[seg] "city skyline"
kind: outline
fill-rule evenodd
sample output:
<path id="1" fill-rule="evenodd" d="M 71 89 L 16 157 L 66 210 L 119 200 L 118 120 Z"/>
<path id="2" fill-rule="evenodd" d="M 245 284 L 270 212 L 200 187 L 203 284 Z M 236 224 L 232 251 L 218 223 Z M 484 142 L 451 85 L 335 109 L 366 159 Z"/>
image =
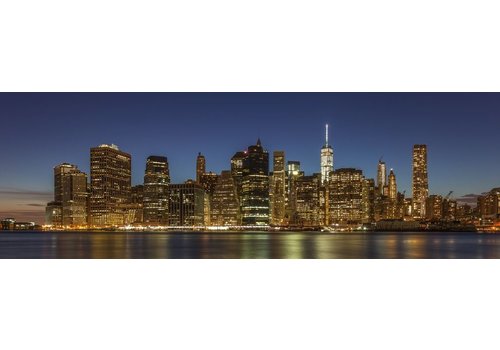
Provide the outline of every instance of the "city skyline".
<path id="1" fill-rule="evenodd" d="M 475 149 L 481 146 L 482 138 L 476 138 L 472 144 L 459 142 L 451 148 L 441 144 L 443 138 L 449 146 L 448 134 L 460 134 L 466 125 L 470 133 L 479 122 L 466 124 L 466 120 L 449 121 L 449 114 L 443 114 L 444 121 L 430 123 L 421 137 L 412 136 L 413 132 L 390 133 L 394 126 L 389 126 L 390 116 L 380 120 L 387 130 L 383 135 L 376 123 L 343 128 L 347 122 L 345 114 L 325 113 L 322 118 L 300 120 L 299 116 L 308 116 L 307 110 L 313 111 L 330 99 L 360 100 L 373 105 L 376 100 L 409 100 L 414 104 L 416 100 L 433 101 L 443 109 L 451 95 L 461 95 L 451 99 L 463 107 L 465 100 L 469 99 L 469 109 L 487 100 L 496 107 L 483 114 L 484 124 L 493 125 L 500 123 L 491 117 L 500 110 L 500 104 L 495 94 L 153 94 L 158 100 L 176 105 L 183 101 L 186 111 L 193 110 L 189 103 L 199 102 L 198 108 L 213 105 L 211 110 L 207 110 L 189 123 L 193 133 L 178 133 L 177 138 L 169 137 L 173 134 L 168 125 L 182 130 L 178 120 L 169 118 L 156 120 L 150 127 L 151 136 L 155 136 L 160 126 L 165 126 L 165 139 L 148 138 L 142 143 L 143 133 L 134 124 L 150 124 L 140 118 L 130 124 L 130 117 L 120 123 L 118 119 L 109 117 L 100 124 L 89 114 L 89 120 L 57 117 L 77 100 L 74 109 L 96 107 L 94 100 L 113 100 L 107 102 L 119 110 L 116 98 L 127 104 L 126 97 L 146 94 L 37 94 L 35 106 L 45 105 L 39 112 L 21 113 L 20 101 L 33 99 L 32 94 L 2 94 L 0 98 L 8 108 L 1 110 L 4 115 L 8 109 L 21 118 L 13 121 L 15 125 L 27 119 L 31 121 L 22 128 L 25 133 L 8 133 L 13 125 L 3 125 L 2 158 L 7 166 L 2 166 L 0 212 L 2 216 L 43 216 L 43 205 L 52 195 L 51 168 L 64 162 L 75 164 L 82 171 L 89 174 L 88 149 L 78 149 L 74 154 L 75 144 L 86 143 L 82 138 L 94 139 L 92 134 L 75 135 L 75 128 L 85 130 L 90 124 L 96 132 L 110 135 L 107 140 L 87 146 L 94 147 L 102 143 L 115 143 L 132 155 L 132 185 L 142 183 L 146 158 L 152 155 L 165 156 L 169 159 L 172 183 L 182 183 L 188 179 L 196 179 L 196 156 L 200 151 L 206 158 L 206 170 L 218 173 L 229 169 L 230 159 L 233 153 L 244 149 L 258 137 L 262 138 L 265 148 L 271 154 L 279 149 L 285 151 L 287 160 L 298 160 L 307 175 L 320 172 L 319 150 L 325 143 L 322 129 L 327 122 L 330 126 L 330 143 L 333 147 L 335 168 L 360 168 L 368 178 L 377 178 L 377 162 L 382 154 L 388 170 L 395 169 L 399 189 L 411 193 L 411 146 L 425 142 L 432 150 L 429 154 L 429 192 L 443 195 L 453 190 L 458 197 L 471 193 L 481 194 L 497 186 L 498 162 L 491 161 L 496 153 L 484 147 L 479 154 Z M 253 123 L 232 124 L 227 112 L 214 118 L 210 129 L 205 129 L 201 116 L 207 116 L 222 108 L 244 110 L 255 99 L 263 104 L 250 115 L 267 115 L 266 110 L 273 111 L 278 119 L 264 122 L 261 117 Z M 301 101 L 302 111 L 291 113 L 292 119 L 276 111 L 286 105 L 297 106 L 294 96 L 305 99 L 310 101 Z M 54 113 L 55 119 L 64 122 L 54 129 L 52 120 L 40 120 L 36 114 L 45 115 Z M 45 135 L 48 140 L 35 150 L 32 142 Z M 26 139 L 9 148 L 6 143 L 23 135 Z M 405 105 L 402 101 L 385 106 L 389 110 Z M 209 142 L 205 138 L 222 133 L 226 136 Z M 379 115 L 381 107 L 374 104 L 371 116 Z M 22 155 L 32 151 L 28 162 L 20 162 Z M 139 115 L 143 105 L 136 102 L 134 114 Z M 471 169 L 485 169 L 473 178 L 470 173 Z M 63 106 L 54 105 L 54 95 L 58 95 Z M 409 121 L 402 119 L 396 125 L 408 127 Z M 55 154 L 46 155 L 50 147 L 56 148 Z M 43 161 L 52 161 L 58 156 L 56 163 L 43 165 Z M 170 144 L 164 151 L 160 150 L 159 144 Z M 483 128 L 487 136 L 494 128 Z M 469 157 L 471 167 L 462 166 Z M 29 165 L 35 172 L 22 170 Z M 422 123 L 429 122 L 429 117 L 423 116 Z M 75 142 L 68 140 L 69 135 L 76 137 Z M 363 148 L 371 141 L 371 150 Z M 14 97 L 6 102 L 5 95 Z M 435 136 L 444 130 L 442 138 Z M 66 142 L 59 144 L 50 138 Z M 421 125 L 416 125 L 416 131 L 420 131 Z M 34 140 L 29 138 L 34 131 Z M 235 142 L 240 146 L 232 148 Z M 345 108 L 345 103 L 337 103 Z"/>

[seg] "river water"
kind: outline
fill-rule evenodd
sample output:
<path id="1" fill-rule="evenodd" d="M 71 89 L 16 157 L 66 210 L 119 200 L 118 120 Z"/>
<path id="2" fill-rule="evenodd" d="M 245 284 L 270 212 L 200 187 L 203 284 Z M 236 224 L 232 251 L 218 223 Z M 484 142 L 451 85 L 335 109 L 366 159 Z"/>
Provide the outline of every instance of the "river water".
<path id="1" fill-rule="evenodd" d="M 51 233 L 47 232 L 0 232 L 0 258 L 23 258 L 102 259 L 266 259 L 431 259 L 500 258 L 500 235 L 492 235 L 469 233 L 347 233 L 339 234 L 307 232 L 266 233 L 262 232 L 212 233 L 183 233 L 179 232 L 167 233 L 106 233 L 64 232 Z"/>

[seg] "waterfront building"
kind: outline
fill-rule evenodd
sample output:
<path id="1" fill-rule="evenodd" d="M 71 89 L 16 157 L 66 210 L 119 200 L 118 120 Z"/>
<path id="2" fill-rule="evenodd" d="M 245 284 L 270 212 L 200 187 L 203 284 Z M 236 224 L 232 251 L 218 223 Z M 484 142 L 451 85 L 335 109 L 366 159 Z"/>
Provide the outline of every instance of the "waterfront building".
<path id="1" fill-rule="evenodd" d="M 500 217 L 500 188 L 494 188 L 487 193 L 483 195 L 478 197 L 477 202 L 477 206 L 478 214 L 479 218 L 483 219 L 495 219 Z"/>
<path id="2" fill-rule="evenodd" d="M 326 186 L 329 182 L 330 175 L 334 168 L 334 155 L 333 148 L 329 145 L 329 141 L 328 139 L 329 135 L 328 130 L 329 126 L 326 123 L 326 134 L 325 143 L 321 150 L 321 185 Z"/>
<path id="3" fill-rule="evenodd" d="M 170 177 L 168 159 L 162 156 L 151 156 L 147 159 L 144 179 L 143 196 L 143 220 L 145 224 L 156 225 L 166 225 L 168 222 L 168 208 Z"/>
<path id="4" fill-rule="evenodd" d="M 46 224 L 58 227 L 62 226 L 69 227 L 81 227 L 87 225 L 87 214 L 88 186 L 87 175 L 79 170 L 77 166 L 67 163 L 63 163 L 54 167 L 54 201 L 49 203 L 46 208 Z"/>
<path id="5" fill-rule="evenodd" d="M 293 219 L 293 224 L 302 227 L 317 227 L 321 225 L 321 217 L 322 219 L 320 204 L 321 174 L 317 173 L 310 176 L 302 176 L 296 179 L 295 183 L 296 187 L 295 191 L 296 193 L 296 210 Z"/>
<path id="6" fill-rule="evenodd" d="M 285 157 L 285 153 L 282 151 L 275 151 L 273 155 L 273 172 L 270 179 L 271 181 L 270 195 L 271 205 L 270 203 L 271 211 L 271 224 L 278 226 L 285 224 L 286 210 L 286 180 Z"/>
<path id="7" fill-rule="evenodd" d="M 196 182 L 201 185 L 202 177 L 206 172 L 206 160 L 204 156 L 200 153 L 198 153 L 196 164 Z"/>
<path id="8" fill-rule="evenodd" d="M 362 194 L 362 210 L 363 214 L 362 221 L 365 224 L 372 224 L 375 220 L 375 200 L 376 196 L 375 185 L 375 179 L 364 179 L 363 183 Z"/>
<path id="9" fill-rule="evenodd" d="M 426 215 L 426 219 L 432 221 L 439 221 L 443 219 L 443 197 L 439 195 L 430 195 L 426 200 L 426 209 L 425 211 Z"/>
<path id="10" fill-rule="evenodd" d="M 240 220 L 239 215 L 240 215 L 239 204 L 236 187 L 236 184 L 230 171 L 222 171 L 221 175 L 218 177 L 218 181 L 213 194 L 211 210 L 211 226 L 236 226 L 240 224 Z"/>
<path id="11" fill-rule="evenodd" d="M 93 227 L 106 227 L 123 225 L 124 221 L 123 215 L 119 209 L 119 205 L 129 203 L 131 194 L 131 158 L 130 154 L 123 152 L 115 145 L 103 144 L 97 147 L 91 148 L 90 155 L 91 184 L 90 207 L 90 225 Z"/>
<path id="12" fill-rule="evenodd" d="M 134 224 L 139 224 L 143 223 L 144 219 L 143 207 L 144 197 L 144 185 L 136 185 L 131 188 L 131 200 L 130 202 L 132 206 L 135 209 L 134 214 L 135 212 Z"/>
<path id="13" fill-rule="evenodd" d="M 429 192 L 428 175 L 427 152 L 427 145 L 414 145 L 413 150 L 412 197 L 412 214 L 415 219 L 421 219 L 426 217 L 425 211 L 426 207 L 426 202 Z"/>
<path id="14" fill-rule="evenodd" d="M 187 181 L 183 184 L 174 184 L 170 185 L 169 198 L 169 226 L 187 227 L 192 226 L 203 226 L 205 221 L 204 218 L 205 192 L 202 186 L 194 181 Z"/>
<path id="15" fill-rule="evenodd" d="M 348 168 L 333 170 L 329 185 L 329 224 L 339 224 L 343 225 L 350 224 L 359 224 L 363 222 L 364 215 L 363 210 L 363 191 L 364 177 L 361 170 Z"/>
<path id="16" fill-rule="evenodd" d="M 243 173 L 241 193 L 241 201 L 242 223 L 245 226 L 265 226 L 269 225 L 269 158 L 268 152 L 263 149 L 260 138 L 254 146 L 249 146 L 247 151 L 243 160 Z"/>
<path id="17" fill-rule="evenodd" d="M 49 226 L 57 227 L 61 227 L 62 225 L 62 206 L 61 202 L 54 202 L 54 201 L 48 203 L 45 210 L 45 224 Z"/>

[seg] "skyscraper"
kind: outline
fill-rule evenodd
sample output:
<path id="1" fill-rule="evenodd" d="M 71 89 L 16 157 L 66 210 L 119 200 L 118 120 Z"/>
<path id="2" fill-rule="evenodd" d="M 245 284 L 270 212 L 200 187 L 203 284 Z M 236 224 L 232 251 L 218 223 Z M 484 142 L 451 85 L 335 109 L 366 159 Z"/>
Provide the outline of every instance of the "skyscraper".
<path id="1" fill-rule="evenodd" d="M 124 221 L 123 215 L 120 211 L 120 205 L 130 202 L 131 188 L 131 158 L 130 154 L 123 152 L 115 145 L 103 144 L 97 147 L 91 148 L 90 155 L 91 167 L 91 185 L 90 208 L 90 225 L 96 227 L 123 225 Z"/>
<path id="2" fill-rule="evenodd" d="M 321 150 L 321 182 L 323 186 L 327 185 L 329 181 L 330 174 L 334 169 L 334 157 L 333 148 L 329 145 L 328 136 L 329 136 L 328 131 L 328 124 L 326 124 L 326 135 L 325 144 Z"/>
<path id="3" fill-rule="evenodd" d="M 413 159 L 412 196 L 412 209 L 413 217 L 417 219 L 425 218 L 426 201 L 429 193 L 428 184 L 427 148 L 427 145 L 414 145 L 413 150 Z"/>
<path id="4" fill-rule="evenodd" d="M 269 157 L 268 152 L 264 150 L 259 139 L 256 145 L 248 147 L 243 163 L 243 172 L 241 200 L 242 220 L 242 224 L 246 226 L 264 226 L 269 225 Z"/>
<path id="5" fill-rule="evenodd" d="M 56 226 L 63 226 L 74 227 L 87 225 L 87 200 L 88 196 L 87 187 L 87 175 L 79 170 L 77 166 L 66 163 L 62 163 L 54 168 L 54 202 L 49 203 L 48 218 L 49 224 Z"/>
<path id="6" fill-rule="evenodd" d="M 397 188 L 396 177 L 394 173 L 393 169 L 390 170 L 388 185 L 389 189 L 389 196 L 390 200 L 395 201 L 396 201 L 397 197 Z"/>
<path id="7" fill-rule="evenodd" d="M 282 151 L 275 151 L 273 155 L 273 173 L 271 177 L 271 190 L 270 194 L 272 199 L 271 204 L 272 211 L 271 212 L 271 223 L 278 226 L 283 224 L 285 218 L 286 192 L 286 184 L 285 153 Z"/>
<path id="8" fill-rule="evenodd" d="M 176 184 L 170 185 L 169 196 L 169 226 L 200 226 L 204 225 L 205 192 L 202 186 L 191 180 L 183 184 Z"/>
<path id="9" fill-rule="evenodd" d="M 381 195 L 384 195 L 384 189 L 387 183 L 386 163 L 381 160 L 380 159 L 378 163 L 377 176 L 377 186 L 378 190 Z"/>
<path id="10" fill-rule="evenodd" d="M 198 153 L 196 165 L 196 182 L 199 184 L 201 184 L 202 177 L 206 172 L 206 160 L 204 156 L 200 153 Z"/>
<path id="11" fill-rule="evenodd" d="M 330 208 L 329 212 L 331 224 L 361 224 L 364 218 L 363 211 L 363 197 L 364 177 L 361 170 L 349 168 L 338 169 L 333 172 L 329 185 L 329 204 Z"/>
<path id="12" fill-rule="evenodd" d="M 236 226 L 240 224 L 239 213 L 239 203 L 237 195 L 235 182 L 230 171 L 222 171 L 221 175 L 218 178 L 218 182 L 213 194 L 211 213 L 211 225 L 216 226 Z"/>
<path id="13" fill-rule="evenodd" d="M 144 179 L 143 202 L 143 220 L 145 224 L 162 225 L 166 225 L 168 222 L 168 204 L 169 196 L 168 192 L 170 183 L 170 177 L 168 161 L 167 157 L 157 156 L 151 156 L 147 159 Z"/>
<path id="14" fill-rule="evenodd" d="M 321 174 L 317 173 L 310 176 L 301 176 L 296 181 L 296 212 L 292 223 L 301 227 L 317 227 L 321 225 L 321 216 L 319 194 L 320 196 Z"/>
<path id="15" fill-rule="evenodd" d="M 297 180 L 305 174 L 301 170 L 301 165 L 299 161 L 288 161 L 287 166 L 287 173 L 286 196 L 286 217 L 291 221 L 292 221 L 296 212 L 297 196 Z"/>

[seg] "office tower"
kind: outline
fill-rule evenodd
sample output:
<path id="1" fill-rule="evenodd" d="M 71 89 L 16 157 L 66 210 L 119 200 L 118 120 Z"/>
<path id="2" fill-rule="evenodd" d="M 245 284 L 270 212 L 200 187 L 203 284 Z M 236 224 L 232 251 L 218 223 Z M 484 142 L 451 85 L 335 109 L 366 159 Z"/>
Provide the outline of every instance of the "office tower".
<path id="1" fill-rule="evenodd" d="M 168 193 L 170 182 L 170 177 L 168 159 L 162 156 L 151 156 L 147 159 L 144 179 L 143 198 L 143 220 L 145 224 L 156 225 L 166 225 L 168 222 L 168 201 L 169 197 Z"/>
<path id="2" fill-rule="evenodd" d="M 132 206 L 135 210 L 134 223 L 138 224 L 143 223 L 144 219 L 144 212 L 143 208 L 144 196 L 144 185 L 136 185 L 131 188 L 131 200 L 130 202 Z"/>
<path id="3" fill-rule="evenodd" d="M 487 220 L 500 218 L 500 188 L 494 188 L 487 193 L 477 198 L 477 205 L 478 215 L 481 220 Z"/>
<path id="4" fill-rule="evenodd" d="M 204 188 L 205 192 L 211 196 L 212 196 L 218 183 L 219 178 L 218 174 L 212 172 L 208 172 L 201 175 L 199 184 Z"/>
<path id="5" fill-rule="evenodd" d="M 397 186 L 396 177 L 392 168 L 390 171 L 388 183 L 388 196 L 392 201 L 396 201 L 397 197 Z"/>
<path id="6" fill-rule="evenodd" d="M 456 200 L 452 200 L 448 198 L 444 198 L 446 199 L 443 199 L 443 210 L 442 214 L 445 221 L 457 221 L 458 204 Z"/>
<path id="7" fill-rule="evenodd" d="M 185 227 L 194 226 L 204 226 L 204 218 L 205 192 L 202 186 L 193 181 L 188 181 L 183 184 L 174 184 L 170 185 L 169 198 L 169 226 Z"/>
<path id="8" fill-rule="evenodd" d="M 426 200 L 426 209 L 425 211 L 427 220 L 435 221 L 436 220 L 442 220 L 443 218 L 443 197 L 439 195 L 430 195 Z"/>
<path id="9" fill-rule="evenodd" d="M 363 188 L 364 178 L 361 170 L 349 168 L 335 170 L 332 174 L 329 185 L 329 206 L 330 224 L 339 224 L 343 225 L 360 224 L 363 220 Z"/>
<path id="10" fill-rule="evenodd" d="M 245 226 L 264 226 L 269 225 L 269 159 L 268 152 L 264 150 L 259 139 L 256 145 L 249 146 L 243 161 L 243 173 L 241 199 L 242 223 Z"/>
<path id="11" fill-rule="evenodd" d="M 285 157 L 285 153 L 282 151 L 275 151 L 273 155 L 273 173 L 271 177 L 271 189 L 270 193 L 271 199 L 271 223 L 274 225 L 279 226 L 284 224 L 285 217 L 286 195 L 286 180 Z"/>
<path id="12" fill-rule="evenodd" d="M 47 204 L 45 214 L 45 225 L 54 226 L 54 227 L 58 227 L 62 226 L 62 207 L 61 202 L 51 202 Z"/>
<path id="13" fill-rule="evenodd" d="M 293 224 L 302 227 L 317 227 L 321 225 L 320 195 L 321 179 L 321 174 L 317 173 L 310 176 L 302 176 L 296 179 L 295 183 L 296 187 L 296 210 L 295 215 L 293 218 Z"/>
<path id="14" fill-rule="evenodd" d="M 323 186 L 327 185 L 329 181 L 330 174 L 334 168 L 334 157 L 333 148 L 329 145 L 328 136 L 328 124 L 326 124 L 326 135 L 325 144 L 321 150 L 321 182 Z"/>
<path id="15" fill-rule="evenodd" d="M 213 194 L 211 212 L 211 226 L 238 226 L 240 222 L 239 214 L 240 216 L 239 204 L 235 182 L 230 171 L 222 171 L 221 175 L 219 176 L 218 181 Z"/>
<path id="16" fill-rule="evenodd" d="M 387 183 L 386 168 L 386 163 L 381 160 L 380 159 L 378 163 L 377 176 L 377 186 L 378 190 L 381 195 L 385 195 L 384 193 L 384 189 Z"/>
<path id="17" fill-rule="evenodd" d="M 287 165 L 287 169 L 286 200 L 286 217 L 289 221 L 293 221 L 294 216 L 296 212 L 296 181 L 305 174 L 301 170 L 301 165 L 299 161 L 288 161 Z"/>
<path id="18" fill-rule="evenodd" d="M 196 165 L 196 182 L 201 185 L 201 181 L 202 175 L 206 173 L 206 160 L 204 156 L 200 153 L 198 153 Z"/>
<path id="19" fill-rule="evenodd" d="M 62 163 L 54 168 L 54 201 L 48 204 L 46 210 L 46 224 L 54 226 L 81 227 L 87 225 L 87 200 L 88 196 L 87 189 L 87 175 L 79 170 L 77 166 L 66 163 Z"/>
<path id="20" fill-rule="evenodd" d="M 131 158 L 130 154 L 120 151 L 116 145 L 110 145 L 104 144 L 97 147 L 91 148 L 90 156 L 91 164 L 91 185 L 90 208 L 90 226 L 97 227 L 116 226 L 124 224 L 123 212 L 119 209 L 120 205 L 129 203 L 131 192 Z"/>
<path id="21" fill-rule="evenodd" d="M 426 217 L 425 213 L 426 201 L 429 192 L 428 185 L 428 177 L 427 154 L 427 145 L 414 145 L 413 150 L 413 166 L 412 189 L 413 193 L 412 198 L 412 205 L 413 217 L 417 219 L 421 219 Z"/>
<path id="22" fill-rule="evenodd" d="M 238 197 L 241 197 L 241 191 L 243 175 L 243 162 L 246 156 L 246 152 L 238 152 L 232 157 L 231 162 L 231 173 L 235 182 L 235 183 L 237 190 Z"/>
<path id="23" fill-rule="evenodd" d="M 362 219 L 363 223 L 368 224 L 375 222 L 375 183 L 374 179 L 364 179 L 363 183 L 362 194 Z"/>

